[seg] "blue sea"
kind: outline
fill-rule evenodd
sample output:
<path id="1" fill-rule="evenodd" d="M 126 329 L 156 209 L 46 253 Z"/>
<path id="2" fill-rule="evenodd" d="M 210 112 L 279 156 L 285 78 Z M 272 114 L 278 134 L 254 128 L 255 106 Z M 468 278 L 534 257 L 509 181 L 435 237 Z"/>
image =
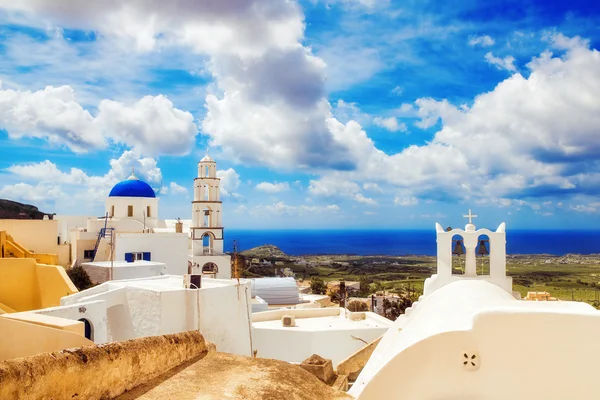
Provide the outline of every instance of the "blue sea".
<path id="1" fill-rule="evenodd" d="M 273 244 L 289 255 L 334 254 L 378 255 L 436 255 L 436 236 L 434 230 L 246 230 L 225 229 L 225 248 L 228 252 L 233 250 L 233 240 L 237 240 L 238 250 L 241 251 L 265 244 Z M 600 253 L 600 231 L 592 230 L 509 230 L 507 234 L 507 254 L 541 254 L 562 255 L 570 253 L 585 254 Z"/>

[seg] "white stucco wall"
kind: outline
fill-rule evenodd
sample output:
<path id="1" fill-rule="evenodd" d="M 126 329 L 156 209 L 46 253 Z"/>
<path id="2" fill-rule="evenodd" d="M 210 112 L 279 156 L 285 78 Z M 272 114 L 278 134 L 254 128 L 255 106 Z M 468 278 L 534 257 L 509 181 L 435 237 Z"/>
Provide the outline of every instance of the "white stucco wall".
<path id="1" fill-rule="evenodd" d="M 146 228 L 153 228 L 158 226 L 158 198 L 132 197 L 107 197 L 105 204 L 105 213 L 114 218 L 123 220 L 132 219 L 144 224 L 144 220 Z M 128 206 L 133 206 L 133 217 L 128 217 Z M 147 207 L 150 207 L 150 218 L 147 213 Z M 112 209 L 114 205 L 114 215 L 111 215 Z"/>
<path id="2" fill-rule="evenodd" d="M 83 305 L 66 305 L 31 311 L 33 313 L 58 317 L 74 320 L 85 318 L 91 323 L 93 335 L 92 339 L 95 343 L 102 344 L 108 342 L 108 319 L 106 311 L 106 306 L 104 301 L 90 301 Z"/>
<path id="3" fill-rule="evenodd" d="M 61 305 L 76 309 L 91 302 L 98 302 L 104 306 L 106 318 L 107 341 L 126 340 L 134 338 L 182 332 L 197 329 L 210 341 L 216 344 L 218 350 L 248 356 L 252 354 L 251 341 L 251 320 L 250 283 L 241 279 L 239 287 L 236 281 L 229 280 L 207 279 L 199 290 L 183 288 L 183 276 L 165 276 L 164 277 L 107 282 L 95 287 L 61 299 Z"/>
<path id="4" fill-rule="evenodd" d="M 312 355 L 317 354 L 327 359 L 331 359 L 335 368 L 340 362 L 369 343 L 383 335 L 393 322 L 368 311 L 365 320 L 352 321 L 344 316 L 344 312 L 337 308 L 324 308 L 322 309 L 281 310 L 264 312 L 253 315 L 253 334 L 254 348 L 258 351 L 257 356 L 263 358 L 272 358 L 294 363 L 300 363 Z M 282 327 L 281 317 L 285 315 L 295 315 L 297 327 Z"/>
<path id="5" fill-rule="evenodd" d="M 572 358 L 565 355 L 576 341 L 583 354 L 600 354 L 600 346 L 590 342 L 582 344 L 586 339 L 570 326 L 564 327 L 565 321 L 600 332 L 600 313 L 587 304 L 574 302 L 530 302 L 518 301 L 502 288 L 487 281 L 467 279 L 446 284 L 428 296 L 423 296 L 407 315 L 398 318 L 384 336 L 350 391 L 358 399 L 376 399 L 385 394 L 387 398 L 414 398 L 417 392 L 420 399 L 438 399 L 444 393 L 443 399 L 497 399 L 510 398 L 510 393 L 518 393 L 520 398 L 529 398 L 521 393 L 542 394 L 527 386 L 527 380 L 536 381 L 537 370 L 553 369 L 564 372 L 560 365 L 572 365 Z M 463 354 L 475 354 L 482 367 L 473 376 L 480 377 L 484 365 L 492 372 L 483 381 L 495 379 L 498 385 L 489 385 L 489 381 L 473 383 L 480 378 L 472 378 L 471 371 L 464 368 Z M 572 398 L 568 397 L 554 397 L 549 390 L 545 398 Z M 559 344 L 569 339 L 568 350 Z M 586 357 L 579 357 L 579 364 L 587 364 Z M 403 376 L 402 385 L 398 385 L 398 376 Z M 551 358 L 552 362 L 543 362 L 543 358 Z M 486 363 L 488 359 L 494 360 L 494 365 Z M 436 386 L 430 383 L 435 376 Z M 592 397 L 571 397 L 576 398 L 596 398 Z M 512 379 L 504 379 L 509 374 Z"/>
<path id="6" fill-rule="evenodd" d="M 231 279 L 231 257 L 228 255 L 216 255 L 214 256 L 192 256 L 192 274 L 198 274 L 203 275 L 203 277 L 209 278 L 213 276 L 210 274 L 202 274 L 202 267 L 207 263 L 211 262 L 217 265 L 218 269 L 218 272 L 215 278 L 220 279 Z"/>
<path id="7" fill-rule="evenodd" d="M 252 313 L 251 308 L 251 292 L 249 280 L 240 280 L 240 285 L 231 285 L 232 281 L 223 281 L 214 279 L 202 284 L 213 285 L 215 287 L 200 289 L 200 313 L 200 331 L 206 339 L 214 343 L 218 351 L 250 356 L 252 355 L 251 340 L 252 329 L 251 324 Z"/>
<path id="8" fill-rule="evenodd" d="M 167 273 L 171 275 L 180 275 L 187 274 L 188 266 L 188 238 L 186 234 L 182 233 L 117 233 L 115 241 L 115 260 L 125 260 L 125 253 L 138 252 L 151 252 L 151 261 L 155 261 L 165 263 L 167 267 Z"/>
<path id="9" fill-rule="evenodd" d="M 112 268 L 110 261 L 106 261 L 89 263 L 82 263 L 81 265 L 88 274 L 93 283 L 103 283 L 111 280 L 117 280 L 136 279 L 149 277 L 162 276 L 167 274 L 167 269 L 166 264 L 158 262 L 151 262 L 142 260 L 129 263 L 121 261 L 112 263 Z M 112 278 L 111 276 L 112 269 Z"/>

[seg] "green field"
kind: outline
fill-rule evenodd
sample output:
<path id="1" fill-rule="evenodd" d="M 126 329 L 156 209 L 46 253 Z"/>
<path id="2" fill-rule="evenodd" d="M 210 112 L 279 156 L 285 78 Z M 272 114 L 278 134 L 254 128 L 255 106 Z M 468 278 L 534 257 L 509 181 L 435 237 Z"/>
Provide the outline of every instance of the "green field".
<path id="1" fill-rule="evenodd" d="M 326 281 L 343 279 L 350 281 L 368 280 L 371 284 L 370 290 L 384 290 L 400 293 L 422 293 L 424 280 L 435 272 L 435 257 L 416 256 L 412 257 L 353 257 L 331 256 L 328 260 L 326 256 L 307 258 L 313 266 L 308 266 L 291 263 L 286 263 L 285 267 L 290 268 L 295 272 L 297 279 L 309 279 L 319 277 Z M 596 256 L 582 256 L 556 257 L 531 255 L 533 256 L 509 256 L 507 260 L 507 274 L 513 278 L 513 289 L 524 297 L 528 291 L 547 291 L 552 296 L 562 300 L 584 301 L 598 307 L 600 302 L 600 259 Z M 489 274 L 489 266 L 487 258 L 477 258 L 477 273 Z M 464 261 L 455 259 L 454 273 L 459 274 L 463 272 Z"/>

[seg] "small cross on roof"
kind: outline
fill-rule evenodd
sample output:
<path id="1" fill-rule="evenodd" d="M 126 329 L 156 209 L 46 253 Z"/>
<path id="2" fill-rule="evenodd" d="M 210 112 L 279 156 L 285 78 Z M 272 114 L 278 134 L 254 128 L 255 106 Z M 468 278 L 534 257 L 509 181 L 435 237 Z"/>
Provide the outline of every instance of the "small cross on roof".
<path id="1" fill-rule="evenodd" d="M 469 220 L 469 224 L 472 224 L 472 218 L 475 218 L 479 216 L 472 214 L 471 209 L 469 209 L 469 211 L 468 215 L 463 215 L 464 218 L 468 218 Z"/>

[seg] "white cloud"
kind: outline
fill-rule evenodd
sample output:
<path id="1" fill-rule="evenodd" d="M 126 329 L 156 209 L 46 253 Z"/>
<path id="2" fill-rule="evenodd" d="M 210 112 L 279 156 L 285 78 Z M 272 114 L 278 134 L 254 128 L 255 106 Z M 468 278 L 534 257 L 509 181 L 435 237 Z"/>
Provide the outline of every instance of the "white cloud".
<path id="1" fill-rule="evenodd" d="M 413 206 L 419 204 L 419 200 L 415 197 L 395 197 L 394 202 L 394 204 L 401 206 Z"/>
<path id="2" fill-rule="evenodd" d="M 405 89 L 400 86 L 397 86 L 393 88 L 390 93 L 393 95 L 397 96 L 401 96 L 403 94 L 404 90 Z"/>
<path id="3" fill-rule="evenodd" d="M 377 203 L 374 199 L 365 197 L 363 194 L 359 193 L 358 193 L 354 195 L 354 200 L 360 203 L 371 205 L 377 205 Z"/>
<path id="4" fill-rule="evenodd" d="M 49 86 L 44 89 L 33 92 L 8 89 L 0 91 L 0 128 L 6 129 L 10 137 L 34 137 L 43 138 L 53 143 L 65 145 L 75 152 L 79 153 L 106 147 L 109 141 L 125 144 L 144 154 L 150 155 L 165 154 L 185 154 L 189 152 L 194 143 L 197 130 L 191 114 L 174 108 L 172 103 L 163 96 L 147 96 L 135 103 L 128 105 L 104 99 L 98 106 L 99 112 L 95 118 L 77 102 L 74 90 L 70 86 L 54 87 Z"/>
<path id="5" fill-rule="evenodd" d="M 262 182 L 256 185 L 256 189 L 272 194 L 281 192 L 289 189 L 290 188 L 289 183 L 285 182 L 272 182 L 274 183 L 266 182 Z"/>
<path id="6" fill-rule="evenodd" d="M 501 70 L 506 70 L 512 72 L 516 72 L 517 70 L 516 66 L 514 65 L 515 59 L 513 56 L 507 56 L 503 58 L 495 57 L 491 52 L 487 52 L 484 57 L 487 62 L 492 65 Z"/>
<path id="7" fill-rule="evenodd" d="M 250 212 L 254 214 L 273 214 L 291 216 L 297 216 L 318 213 L 336 213 L 340 211 L 340 206 L 333 204 L 322 206 L 317 206 L 301 205 L 297 206 L 285 204 L 285 203 L 281 201 L 270 205 L 262 206 L 264 205 L 255 206 Z"/>
<path id="8" fill-rule="evenodd" d="M 359 192 L 360 188 L 358 184 L 354 182 L 343 179 L 340 179 L 339 175 L 329 175 L 317 180 L 310 180 L 309 185 L 309 192 L 314 195 L 326 197 L 343 196 L 347 197 Z"/>
<path id="9" fill-rule="evenodd" d="M 470 38 L 469 41 L 469 45 L 472 46 L 476 46 L 487 47 L 491 46 L 495 44 L 495 40 L 491 37 L 488 35 L 483 35 L 481 36 L 475 36 Z"/>
<path id="10" fill-rule="evenodd" d="M 15 179 L 27 181 L 0 187 L 0 196 L 18 201 L 39 201 L 46 205 L 50 201 L 57 201 L 56 206 L 65 213 L 75 205 L 91 203 L 93 205 L 103 204 L 111 189 L 118 182 L 127 179 L 135 168 L 135 175 L 158 188 L 162 181 L 162 173 L 155 160 L 151 158 L 142 158 L 134 151 L 126 151 L 117 159 L 110 159 L 110 169 L 105 175 L 89 175 L 77 168 L 73 168 L 67 172 L 60 170 L 56 164 L 48 160 L 39 163 L 19 164 L 10 166 L 6 169 Z M 34 183 L 34 186 L 28 182 Z"/>
<path id="11" fill-rule="evenodd" d="M 382 127 L 392 132 L 400 131 L 404 132 L 408 129 L 405 124 L 401 122 L 399 123 L 397 119 L 394 117 L 383 118 L 379 117 L 374 117 L 373 121 L 375 125 Z"/>
<path id="12" fill-rule="evenodd" d="M 220 191 L 222 195 L 227 196 L 234 193 L 234 192 L 239 186 L 241 182 L 238 173 L 232 168 L 225 170 L 217 170 L 217 177 L 220 178 Z"/>
<path id="13" fill-rule="evenodd" d="M 377 183 L 369 182 L 365 182 L 362 186 L 363 189 L 366 190 L 373 191 L 381 193 L 384 193 L 384 191 Z"/>
<path id="14" fill-rule="evenodd" d="M 170 182 L 170 185 L 169 185 L 171 193 L 175 195 L 180 194 L 186 194 L 188 193 L 188 189 L 180 185 L 179 185 L 175 182 Z"/>

